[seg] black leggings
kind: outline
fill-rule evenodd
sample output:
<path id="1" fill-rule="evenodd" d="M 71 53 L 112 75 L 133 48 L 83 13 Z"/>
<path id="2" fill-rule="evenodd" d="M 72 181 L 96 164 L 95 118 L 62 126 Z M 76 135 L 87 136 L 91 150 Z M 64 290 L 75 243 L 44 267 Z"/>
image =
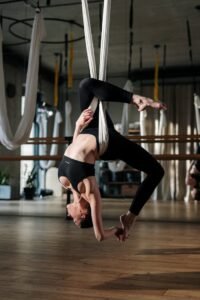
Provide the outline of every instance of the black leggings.
<path id="1" fill-rule="evenodd" d="M 158 161 L 149 153 L 139 145 L 127 139 L 114 130 L 113 124 L 108 114 L 107 115 L 107 120 L 109 131 L 109 142 L 107 150 L 100 158 L 103 160 L 122 160 L 135 169 L 146 173 L 146 177 L 139 187 L 132 202 L 129 210 L 137 216 L 161 180 L 164 175 L 164 170 Z M 132 98 L 132 94 L 122 89 L 111 84 L 94 79 L 85 79 L 81 82 L 79 92 L 80 98 L 81 110 L 86 109 L 90 104 L 94 96 L 98 97 L 103 101 L 110 101 L 115 102 L 130 103 Z M 98 126 L 98 111 L 95 111 L 94 118 L 87 128 L 87 131 L 96 136 L 95 130 Z"/>
<path id="2" fill-rule="evenodd" d="M 109 143 L 107 151 L 101 156 L 101 160 L 116 160 L 118 159 L 123 161 L 133 168 L 146 173 L 146 177 L 141 184 L 138 189 L 134 197 L 129 210 L 136 215 L 138 215 L 144 205 L 150 197 L 157 185 L 158 185 L 164 174 L 164 171 L 161 165 L 157 162 L 155 158 L 139 145 L 134 142 L 129 140 L 121 135 L 117 132 L 112 129 L 109 133 Z"/>

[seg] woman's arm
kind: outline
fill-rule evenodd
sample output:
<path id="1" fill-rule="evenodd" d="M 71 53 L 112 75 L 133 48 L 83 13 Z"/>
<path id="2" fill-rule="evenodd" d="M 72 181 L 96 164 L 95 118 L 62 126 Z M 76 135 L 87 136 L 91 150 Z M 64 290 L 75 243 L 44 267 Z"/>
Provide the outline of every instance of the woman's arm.
<path id="1" fill-rule="evenodd" d="M 86 126 L 92 121 L 93 117 L 93 112 L 92 110 L 88 108 L 83 111 L 79 117 L 76 122 L 75 128 L 73 136 L 73 142 L 75 141 L 77 137 Z"/>
<path id="2" fill-rule="evenodd" d="M 94 232 L 95 236 L 98 241 L 102 241 L 109 238 L 113 236 L 117 233 L 117 228 L 115 227 L 104 229 L 102 219 L 102 215 L 101 198 L 99 192 L 94 192 L 89 195 L 89 199 L 91 210 L 93 224 Z"/>
<path id="3" fill-rule="evenodd" d="M 98 241 L 102 241 L 118 234 L 119 230 L 119 228 L 115 227 L 104 229 L 103 225 L 102 216 L 102 211 L 101 198 L 98 186 L 97 185 L 95 178 L 91 178 L 93 179 L 86 179 L 84 180 L 85 192 L 85 197 L 89 203 L 91 208 L 91 211 L 93 226 L 95 236 Z"/>

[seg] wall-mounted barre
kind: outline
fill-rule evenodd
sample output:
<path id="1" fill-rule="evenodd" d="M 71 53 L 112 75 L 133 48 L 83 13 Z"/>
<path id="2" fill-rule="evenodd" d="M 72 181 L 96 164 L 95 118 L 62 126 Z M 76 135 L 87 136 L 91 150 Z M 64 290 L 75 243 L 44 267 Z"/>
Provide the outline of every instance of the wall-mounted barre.
<path id="1" fill-rule="evenodd" d="M 51 156 L 49 155 L 23 155 L 21 156 L 2 156 L 0 157 L 0 161 L 11 161 L 30 160 L 38 161 L 41 160 L 51 160 L 60 161 L 62 158 L 62 156 L 58 155 Z M 200 154 L 155 154 L 157 155 L 152 155 L 158 160 L 200 160 Z"/>

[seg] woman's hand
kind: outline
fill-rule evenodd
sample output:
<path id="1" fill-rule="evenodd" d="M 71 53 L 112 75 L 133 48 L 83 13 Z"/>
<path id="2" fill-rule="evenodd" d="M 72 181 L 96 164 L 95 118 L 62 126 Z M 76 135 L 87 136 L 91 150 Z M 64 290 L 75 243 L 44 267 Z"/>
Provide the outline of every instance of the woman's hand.
<path id="1" fill-rule="evenodd" d="M 133 95 L 133 102 L 137 107 L 139 112 L 142 111 L 148 107 L 151 107 L 157 109 L 162 109 L 166 110 L 167 109 L 165 104 L 161 103 L 162 102 L 151 100 L 153 99 L 148 98 L 138 95 Z"/>
<path id="2" fill-rule="evenodd" d="M 93 111 L 89 108 L 87 109 L 85 109 L 81 114 L 77 120 L 76 122 L 76 126 L 81 130 L 85 127 L 92 121 L 93 117 Z"/>
<path id="3" fill-rule="evenodd" d="M 117 227 L 115 228 L 116 232 L 115 230 L 115 236 L 117 237 L 118 241 L 125 241 L 126 238 L 123 237 L 125 237 L 125 233 L 123 229 L 121 227 Z"/>

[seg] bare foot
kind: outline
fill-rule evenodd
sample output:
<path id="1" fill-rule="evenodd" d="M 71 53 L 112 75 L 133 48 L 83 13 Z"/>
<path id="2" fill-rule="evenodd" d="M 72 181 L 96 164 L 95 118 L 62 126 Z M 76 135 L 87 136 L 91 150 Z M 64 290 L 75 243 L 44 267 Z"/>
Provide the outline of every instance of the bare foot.
<path id="1" fill-rule="evenodd" d="M 126 215 L 124 214 L 125 215 L 121 215 L 120 218 L 120 222 L 122 226 L 123 230 L 123 234 L 122 239 L 123 241 L 128 238 L 128 235 L 129 229 L 126 225 Z"/>
<path id="2" fill-rule="evenodd" d="M 126 212 L 128 213 L 120 216 L 120 220 L 122 227 L 124 231 L 123 240 L 124 238 L 124 240 L 128 238 L 130 229 L 135 221 L 136 221 L 136 217 L 133 213 L 129 212 Z"/>

